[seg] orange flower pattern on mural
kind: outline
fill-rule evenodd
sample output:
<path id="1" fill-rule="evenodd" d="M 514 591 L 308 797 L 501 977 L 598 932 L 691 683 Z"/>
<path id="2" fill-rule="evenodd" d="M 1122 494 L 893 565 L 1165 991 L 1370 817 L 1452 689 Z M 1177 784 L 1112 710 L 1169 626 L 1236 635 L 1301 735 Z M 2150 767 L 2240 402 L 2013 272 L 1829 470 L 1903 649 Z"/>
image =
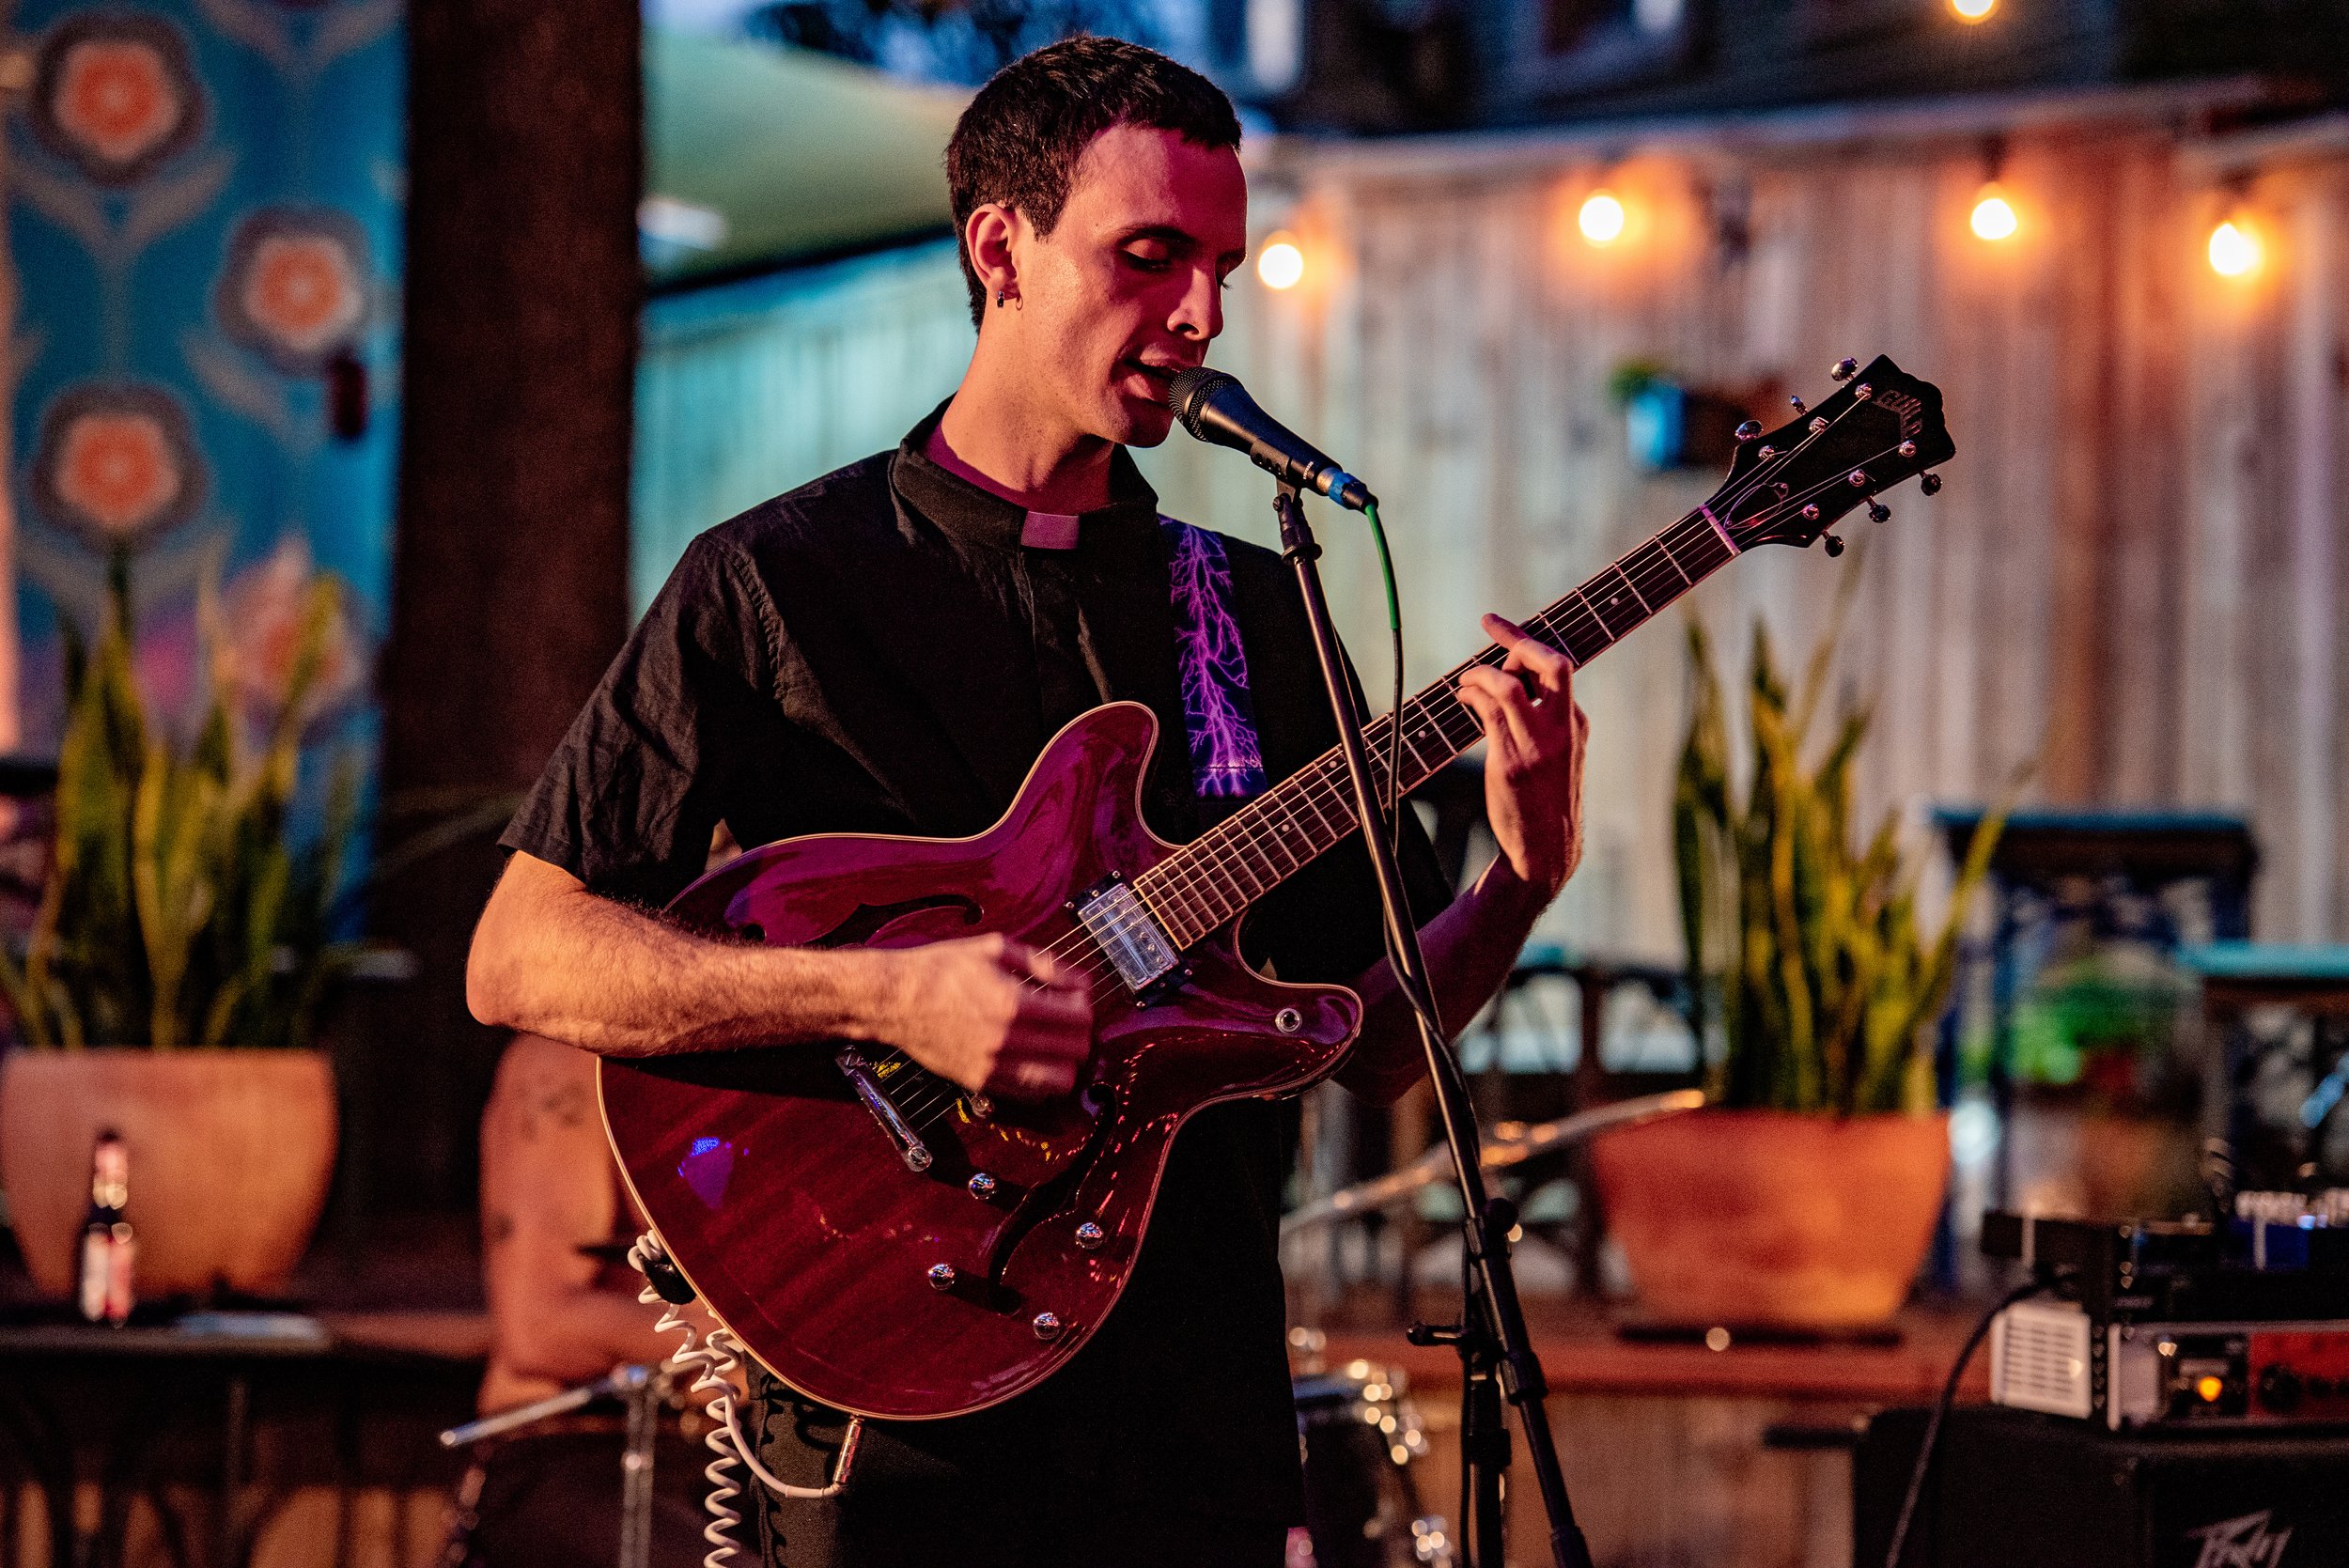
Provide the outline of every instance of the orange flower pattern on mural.
<path id="1" fill-rule="evenodd" d="M 179 478 L 167 438 L 153 418 L 138 413 L 91 413 L 72 423 L 62 438 L 56 486 L 58 496 L 117 536 L 132 535 L 160 516 L 179 489 Z"/>
<path id="2" fill-rule="evenodd" d="M 201 128 L 202 100 L 184 39 L 163 19 L 137 14 L 86 13 L 69 18 L 53 28 L 41 49 L 31 104 L 32 124 L 40 140 L 98 182 L 114 185 L 132 184 L 193 143 Z"/>
<path id="3" fill-rule="evenodd" d="M 288 374 L 317 374 L 333 356 L 354 346 L 368 322 L 369 277 L 366 238 L 349 215 L 330 209 L 278 207 L 259 210 L 241 221 L 230 241 L 228 258 L 216 293 L 215 308 L 226 334 Z"/>
<path id="4" fill-rule="evenodd" d="M 338 344 L 358 322 L 364 308 L 360 280 L 352 275 L 347 253 L 340 244 L 318 236 L 279 235 L 260 241 L 245 282 L 244 303 L 246 315 L 288 345 L 307 353 Z"/>
<path id="5" fill-rule="evenodd" d="M 170 394 L 155 387 L 136 384 L 85 384 L 61 395 L 44 414 L 31 475 L 34 501 L 42 512 L 101 551 L 137 548 L 165 528 L 191 516 L 202 499 L 203 480 L 185 412 Z"/>

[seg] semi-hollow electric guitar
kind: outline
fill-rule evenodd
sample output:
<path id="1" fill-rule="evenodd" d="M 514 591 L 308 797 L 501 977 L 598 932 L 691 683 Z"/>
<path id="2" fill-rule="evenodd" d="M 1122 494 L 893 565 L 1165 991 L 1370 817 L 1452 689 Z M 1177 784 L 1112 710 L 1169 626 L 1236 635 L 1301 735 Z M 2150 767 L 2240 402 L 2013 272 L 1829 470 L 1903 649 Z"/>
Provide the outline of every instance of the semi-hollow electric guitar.
<path id="1" fill-rule="evenodd" d="M 666 1250 L 711 1310 L 769 1369 L 803 1394 L 860 1416 L 912 1420 L 962 1414 L 1019 1394 L 1068 1361 L 1112 1311 L 1138 1256 L 1172 1139 L 1189 1115 L 1222 1099 L 1297 1094 L 1335 1070 L 1358 1030 L 1361 1006 L 1348 988 L 1274 983 L 1237 957 L 1235 928 L 1253 901 L 1358 831 L 1341 754 L 1334 749 L 1183 846 L 1158 840 L 1142 822 L 1139 790 L 1158 735 L 1145 706 L 1116 702 L 1080 716 L 1048 744 L 1003 818 L 982 835 L 955 841 L 832 834 L 780 842 L 745 854 L 680 894 L 671 912 L 688 926 L 773 945 L 899 947 L 996 931 L 1065 957 L 1092 977 L 1097 1044 L 1076 1094 L 1039 1104 L 992 1103 L 886 1048 L 837 1041 L 599 1064 L 602 1114 L 626 1179 Z M 1710 500 L 1524 624 L 1580 667 L 1736 555 L 1764 542 L 1808 546 L 1860 505 L 1882 521 L 1878 492 L 1952 456 L 1937 390 L 1880 357 L 1861 370 L 1843 361 L 1835 394 L 1775 431 L 1745 425 L 1727 481 Z M 1482 738 L 1478 720 L 1456 697 L 1456 670 L 1405 705 L 1401 786 L 1407 791 Z M 1392 716 L 1368 727 L 1370 755 L 1385 768 Z"/>

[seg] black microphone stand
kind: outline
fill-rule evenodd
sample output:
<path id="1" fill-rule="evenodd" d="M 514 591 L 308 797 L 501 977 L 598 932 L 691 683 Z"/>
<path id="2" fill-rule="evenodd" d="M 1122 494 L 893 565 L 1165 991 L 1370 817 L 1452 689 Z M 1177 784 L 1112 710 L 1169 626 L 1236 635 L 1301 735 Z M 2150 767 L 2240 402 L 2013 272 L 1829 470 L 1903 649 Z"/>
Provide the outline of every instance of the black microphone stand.
<path id="1" fill-rule="evenodd" d="M 1316 562 L 1321 552 L 1304 518 L 1298 488 L 1283 483 L 1274 500 L 1283 554 L 1295 572 L 1349 773 L 1355 810 L 1378 883 L 1390 966 L 1416 1017 L 1463 1204 L 1464 1295 L 1462 1322 L 1447 1326 L 1414 1325 L 1408 1335 L 1414 1344 L 1455 1344 L 1462 1363 L 1463 1533 L 1465 1568 L 1503 1568 L 1503 1482 L 1512 1453 L 1501 1401 L 1517 1406 L 1548 1517 L 1554 1568 L 1592 1568 L 1588 1549 L 1572 1510 L 1546 1412 L 1546 1379 L 1526 1330 L 1508 1250 L 1517 1211 L 1506 1198 L 1488 1195 L 1482 1177 L 1480 1136 L 1464 1077 L 1441 1032 L 1436 1001 L 1405 893 Z M 1405 809 L 1398 790 L 1394 809 Z"/>

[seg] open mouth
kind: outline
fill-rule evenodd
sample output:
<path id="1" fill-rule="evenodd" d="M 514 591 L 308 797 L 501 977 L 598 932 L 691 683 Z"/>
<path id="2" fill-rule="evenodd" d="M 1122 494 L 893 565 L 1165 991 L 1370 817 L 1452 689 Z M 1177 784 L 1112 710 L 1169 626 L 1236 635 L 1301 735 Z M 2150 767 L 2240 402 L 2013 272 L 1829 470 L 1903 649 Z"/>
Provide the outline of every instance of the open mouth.
<path id="1" fill-rule="evenodd" d="M 1153 395 L 1163 400 L 1174 379 L 1185 366 L 1177 365 L 1152 365 L 1138 360 L 1128 359 L 1120 362 L 1122 370 L 1143 377 L 1153 390 Z"/>

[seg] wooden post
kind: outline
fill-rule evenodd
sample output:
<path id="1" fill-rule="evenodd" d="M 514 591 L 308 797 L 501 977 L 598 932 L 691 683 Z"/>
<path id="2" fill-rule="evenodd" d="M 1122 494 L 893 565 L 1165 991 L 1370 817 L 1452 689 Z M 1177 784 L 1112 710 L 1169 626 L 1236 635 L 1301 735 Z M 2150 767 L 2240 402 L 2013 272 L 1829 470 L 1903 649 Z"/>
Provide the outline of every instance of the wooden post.
<path id="1" fill-rule="evenodd" d="M 458 806 L 528 788 L 625 635 L 633 351 L 641 287 L 634 217 L 642 184 L 640 21 L 636 0 L 414 0 L 411 23 L 411 159 L 400 502 L 390 641 L 383 662 L 385 814 L 379 846 L 392 846 Z M 376 931 L 418 955 L 419 978 L 387 1004 L 376 1051 L 357 1066 L 385 1088 L 374 1175 L 414 1187 L 412 1197 L 435 1204 L 462 1201 L 473 1186 L 472 1129 L 500 1042 L 467 1016 L 462 968 L 472 927 L 501 862 L 490 831 L 408 871 L 379 896 Z"/>

